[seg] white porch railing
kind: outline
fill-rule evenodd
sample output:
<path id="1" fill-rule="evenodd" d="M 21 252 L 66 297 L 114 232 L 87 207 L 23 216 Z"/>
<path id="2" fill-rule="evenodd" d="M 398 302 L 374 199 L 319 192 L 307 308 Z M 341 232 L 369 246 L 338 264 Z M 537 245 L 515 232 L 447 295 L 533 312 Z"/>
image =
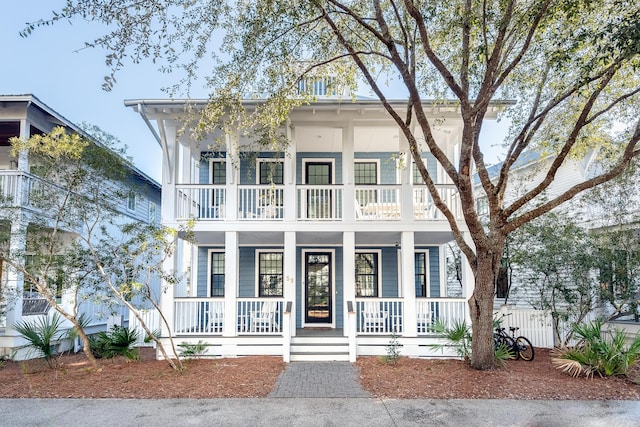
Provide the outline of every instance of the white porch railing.
<path id="1" fill-rule="evenodd" d="M 147 334 L 135 315 L 130 312 L 129 315 L 129 329 L 136 331 L 137 339 L 135 346 L 140 347 L 155 347 L 155 342 L 151 341 L 147 342 L 145 341 Z M 148 309 L 146 310 L 140 310 L 139 313 L 144 323 L 150 331 L 157 335 L 161 328 L 159 312 L 155 309 Z"/>
<path id="2" fill-rule="evenodd" d="M 429 190 L 424 186 L 419 187 L 414 187 L 413 192 L 413 200 L 414 218 L 417 220 L 446 220 L 445 216 L 435 206 Z M 454 185 L 446 185 L 438 184 L 437 186 L 440 197 L 453 213 L 456 219 L 462 219 L 462 213 L 460 207 L 460 202 L 457 190 Z"/>
<path id="3" fill-rule="evenodd" d="M 256 185 L 254 186 L 240 186 L 238 189 L 238 207 L 239 211 L 238 216 L 239 219 L 253 219 L 257 218 L 261 220 L 284 220 L 284 186 L 274 186 Z"/>
<path id="4" fill-rule="evenodd" d="M 356 300 L 357 328 L 357 332 L 361 334 L 372 334 L 387 335 L 393 333 L 400 335 L 403 331 L 403 300 L 399 298 L 361 298 Z"/>
<path id="5" fill-rule="evenodd" d="M 449 327 L 453 326 L 456 321 L 465 323 L 467 306 L 467 300 L 460 298 L 418 298 L 416 301 L 416 310 L 417 334 L 430 334 L 435 333 L 434 326 L 437 320 Z"/>
<path id="6" fill-rule="evenodd" d="M 401 220 L 401 186 L 397 185 L 386 185 L 384 186 L 358 186 L 355 188 L 356 220 Z"/>
<path id="7" fill-rule="evenodd" d="M 298 207 L 297 218 L 301 220 L 319 220 L 324 221 L 341 220 L 343 216 L 343 188 L 339 186 L 303 185 L 297 186 Z"/>
<path id="8" fill-rule="evenodd" d="M 282 330 L 283 300 L 274 298 L 239 298 L 237 302 L 238 313 L 237 328 L 238 335 L 250 334 L 251 335 L 278 335 L 282 334 Z"/>
<path id="9" fill-rule="evenodd" d="M 225 207 L 226 205 L 226 190 L 224 186 L 216 185 L 176 185 L 176 218 L 180 219 L 197 218 L 203 220 L 223 220 L 226 215 Z"/>
<path id="10" fill-rule="evenodd" d="M 174 319 L 173 332 L 178 335 L 217 334 L 222 334 L 224 325 L 224 299 L 220 298 L 216 299 L 212 298 L 176 298 L 174 302 Z"/>

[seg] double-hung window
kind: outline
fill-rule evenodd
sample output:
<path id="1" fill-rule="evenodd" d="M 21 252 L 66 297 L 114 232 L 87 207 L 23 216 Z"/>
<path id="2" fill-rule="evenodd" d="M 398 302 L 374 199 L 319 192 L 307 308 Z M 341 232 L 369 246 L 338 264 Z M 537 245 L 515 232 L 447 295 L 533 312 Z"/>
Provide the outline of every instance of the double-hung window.
<path id="1" fill-rule="evenodd" d="M 354 164 L 354 185 L 378 185 L 378 163 L 373 161 L 356 161 Z M 370 203 L 376 203 L 378 200 L 377 188 L 366 188 L 356 190 L 356 199 L 360 206 L 365 206 Z"/>
<path id="2" fill-rule="evenodd" d="M 375 252 L 364 252 L 355 254 L 355 272 L 356 294 L 357 297 L 378 297 L 379 293 L 379 253 Z"/>
<path id="3" fill-rule="evenodd" d="M 268 296 L 273 297 L 279 297 L 283 296 L 283 252 L 258 252 L 258 279 L 259 297 L 264 297 Z"/>
<path id="4" fill-rule="evenodd" d="M 415 287 L 416 297 L 428 297 L 427 281 L 428 283 L 428 252 L 415 252 Z"/>
<path id="5" fill-rule="evenodd" d="M 262 185 L 271 185 L 269 184 L 282 185 L 284 182 L 284 165 L 283 161 L 279 160 L 268 160 L 260 159 L 258 163 L 258 183 Z"/>
<path id="6" fill-rule="evenodd" d="M 224 252 L 210 252 L 210 297 L 223 297 L 225 288 L 225 259 Z"/>

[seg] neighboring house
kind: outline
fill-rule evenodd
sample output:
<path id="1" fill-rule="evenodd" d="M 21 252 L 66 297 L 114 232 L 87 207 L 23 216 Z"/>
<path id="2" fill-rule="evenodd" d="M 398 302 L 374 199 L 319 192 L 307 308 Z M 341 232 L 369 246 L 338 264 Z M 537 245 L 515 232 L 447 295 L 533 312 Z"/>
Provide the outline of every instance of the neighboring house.
<path id="1" fill-rule="evenodd" d="M 311 105 L 298 107 L 290 114 L 287 127 L 282 129 L 290 143 L 285 152 L 254 151 L 246 140 L 226 137 L 226 146 L 217 149 L 213 139 L 195 140 L 181 130 L 188 111 L 204 108 L 206 100 L 129 100 L 124 102 L 143 117 L 163 150 L 162 223 L 174 227 L 184 220 L 195 218 L 195 245 L 181 243 L 171 266 L 188 277 L 161 295 L 161 305 L 176 343 L 204 343 L 208 346 L 206 356 L 232 356 L 256 354 L 281 355 L 284 360 L 354 360 L 359 355 L 384 355 L 393 333 L 399 337 L 403 356 L 442 356 L 427 345 L 434 343 L 433 323 L 437 318 L 447 323 L 468 319 L 467 300 L 473 289 L 473 278 L 467 265 L 462 270 L 462 285 L 453 298 L 448 294 L 445 247 L 453 238 L 448 222 L 434 206 L 417 170 L 407 158 L 408 145 L 399 129 L 377 100 L 341 101 L 324 96 Z M 454 159 L 463 124 L 455 107 L 434 105 L 430 110 L 437 142 Z M 436 180 L 442 197 L 458 217 L 460 229 L 465 230 L 455 188 L 430 153 L 424 151 L 423 158 Z M 250 110 L 261 101 L 245 101 Z M 401 109 L 407 104 L 398 100 L 393 106 Z"/>
<path id="2" fill-rule="evenodd" d="M 56 191 L 52 182 L 46 182 L 37 176 L 37 170 L 31 170 L 28 156 L 25 152 L 16 158 L 9 155 L 11 137 L 28 138 L 33 135 L 47 133 L 57 126 L 62 126 L 70 132 L 84 133 L 76 126 L 32 95 L 2 95 L 0 99 L 0 226 L 5 231 L 12 231 L 9 244 L 19 249 L 25 240 L 23 233 L 29 233 L 29 228 L 35 216 L 46 217 L 46 212 L 41 212 L 29 202 L 30 192 L 37 188 L 46 191 Z M 25 282 L 21 274 L 18 274 L 0 259 L 0 291 L 4 292 L 18 290 L 13 298 L 5 299 L 4 316 L 0 316 L 0 356 L 9 356 L 22 358 L 30 356 L 24 348 L 25 342 L 12 327 L 15 323 L 24 320 L 35 320 L 39 316 L 51 316 L 54 312 L 46 301 Z M 137 169 L 132 168 L 129 180 L 136 189 L 136 193 L 132 192 L 126 205 L 119 209 L 123 215 L 130 219 L 146 222 L 159 223 L 160 199 L 160 187 L 156 182 Z M 90 320 L 87 332 L 105 330 L 109 313 L 101 307 L 85 301 L 79 308 L 88 315 Z M 62 305 L 69 304 L 64 293 L 59 296 Z M 128 316 L 128 312 L 121 310 L 124 317 Z"/>

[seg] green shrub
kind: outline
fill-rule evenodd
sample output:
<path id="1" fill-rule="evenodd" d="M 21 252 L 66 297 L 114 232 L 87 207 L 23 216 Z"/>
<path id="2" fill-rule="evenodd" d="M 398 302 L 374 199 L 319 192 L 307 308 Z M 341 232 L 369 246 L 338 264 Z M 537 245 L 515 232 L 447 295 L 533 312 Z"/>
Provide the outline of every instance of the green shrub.
<path id="1" fill-rule="evenodd" d="M 400 358 L 401 345 L 398 340 L 398 335 L 393 331 L 389 344 L 385 348 L 387 354 L 383 358 L 384 363 L 393 365 L 394 366 L 396 365 Z"/>
<path id="2" fill-rule="evenodd" d="M 139 358 L 138 350 L 131 347 L 137 340 L 137 335 L 136 331 L 125 327 L 114 326 L 110 331 L 105 332 L 101 332 L 90 338 L 90 346 L 93 353 L 96 358 L 112 358 L 118 356 L 122 356 L 134 360 Z"/>
<path id="3" fill-rule="evenodd" d="M 581 340 L 578 346 L 557 351 L 552 360 L 556 368 L 564 371 L 575 377 L 582 376 L 591 377 L 595 374 L 602 376 L 609 376 L 626 375 L 629 370 L 640 357 L 640 336 L 636 336 L 630 345 L 626 346 L 626 336 L 624 331 L 617 329 L 610 331 L 602 332 L 602 324 L 599 320 L 581 325 L 573 325 L 574 332 Z"/>
<path id="4" fill-rule="evenodd" d="M 434 322 L 433 330 L 437 334 L 442 335 L 447 342 L 446 344 L 436 344 L 430 345 L 436 349 L 444 350 L 445 347 L 453 347 L 456 353 L 459 356 L 465 360 L 469 360 L 471 355 L 471 332 L 469 327 L 465 322 L 456 320 L 450 328 L 439 319 Z"/>
<path id="5" fill-rule="evenodd" d="M 25 320 L 15 323 L 14 328 L 20 335 L 26 339 L 33 348 L 37 351 L 38 355 L 44 358 L 50 368 L 56 367 L 55 355 L 56 354 L 54 341 L 63 338 L 62 328 L 63 318 L 56 312 L 50 317 L 45 315 L 33 322 Z"/>
<path id="6" fill-rule="evenodd" d="M 207 350 L 207 346 L 200 339 L 197 344 L 190 344 L 186 342 L 181 343 L 180 346 L 182 349 L 180 355 L 185 358 L 189 359 L 195 357 L 205 354 Z"/>

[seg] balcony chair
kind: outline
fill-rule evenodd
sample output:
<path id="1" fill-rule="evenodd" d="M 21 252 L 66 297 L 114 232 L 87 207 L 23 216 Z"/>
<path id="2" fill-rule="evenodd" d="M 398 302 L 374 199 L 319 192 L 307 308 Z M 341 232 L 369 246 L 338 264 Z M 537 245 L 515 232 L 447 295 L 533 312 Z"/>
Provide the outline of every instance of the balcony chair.
<path id="1" fill-rule="evenodd" d="M 223 329 L 224 311 L 217 307 L 213 306 L 208 310 L 207 315 L 208 322 L 206 328 L 205 332 L 216 333 L 222 333 Z"/>
<path id="2" fill-rule="evenodd" d="M 363 332 L 385 332 L 388 318 L 388 312 L 380 309 L 380 306 L 378 302 L 364 302 L 363 309 Z"/>
<path id="3" fill-rule="evenodd" d="M 269 301 L 267 302 L 263 302 L 261 308 L 258 310 L 251 312 L 250 317 L 251 332 L 273 332 L 276 328 L 276 323 L 275 325 L 277 304 L 275 301 Z"/>

